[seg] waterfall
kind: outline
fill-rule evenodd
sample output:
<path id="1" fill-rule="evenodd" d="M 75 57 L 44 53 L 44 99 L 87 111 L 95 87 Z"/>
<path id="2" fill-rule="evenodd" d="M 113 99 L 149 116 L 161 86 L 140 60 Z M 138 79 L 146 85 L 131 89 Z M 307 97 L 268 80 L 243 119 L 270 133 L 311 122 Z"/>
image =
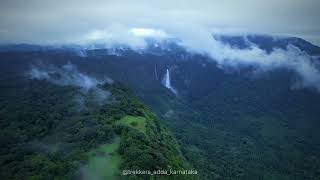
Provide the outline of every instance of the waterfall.
<path id="1" fill-rule="evenodd" d="M 165 74 L 163 82 L 165 87 L 169 89 L 170 90 L 175 94 L 177 94 L 177 91 L 171 86 L 170 77 L 170 73 L 168 69 L 166 69 L 166 74 Z"/>
<path id="2" fill-rule="evenodd" d="M 157 81 L 158 79 L 158 77 L 156 65 L 155 64 L 154 73 L 155 71 L 155 77 Z"/>
<path id="3" fill-rule="evenodd" d="M 168 69 L 166 70 L 165 81 L 165 86 L 169 89 L 171 89 L 170 78 L 170 74 Z"/>

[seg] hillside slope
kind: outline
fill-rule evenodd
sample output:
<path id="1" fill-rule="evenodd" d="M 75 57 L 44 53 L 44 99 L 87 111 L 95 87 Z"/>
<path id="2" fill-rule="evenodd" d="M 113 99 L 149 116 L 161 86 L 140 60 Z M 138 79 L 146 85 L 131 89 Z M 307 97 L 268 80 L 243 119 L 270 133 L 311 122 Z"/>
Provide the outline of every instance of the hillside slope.
<path id="1" fill-rule="evenodd" d="M 1 76 L 0 99 L 0 121 L 1 135 L 0 164 L 1 168 L 0 175 L 3 179 L 114 179 L 122 178 L 137 179 L 144 179 L 148 176 L 152 178 L 158 175 L 131 175 L 123 176 L 123 170 L 157 170 L 161 169 L 166 170 L 170 169 L 181 170 L 189 167 L 186 161 L 179 150 L 179 146 L 169 130 L 159 123 L 157 116 L 134 96 L 132 92 L 119 83 L 101 85 L 99 88 L 112 94 L 102 103 L 97 103 L 94 90 L 84 91 L 74 86 L 60 86 L 44 80 L 35 80 L 26 78 L 23 74 L 13 74 L 8 73 Z M 188 176 L 159 176 L 158 179 L 179 178 L 177 179 L 193 178 Z"/>

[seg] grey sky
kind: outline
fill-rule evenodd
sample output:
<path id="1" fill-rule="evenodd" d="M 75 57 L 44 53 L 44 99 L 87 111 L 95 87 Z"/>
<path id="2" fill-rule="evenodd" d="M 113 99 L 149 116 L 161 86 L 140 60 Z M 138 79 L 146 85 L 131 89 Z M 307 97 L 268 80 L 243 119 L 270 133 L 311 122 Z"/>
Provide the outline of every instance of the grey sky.
<path id="1" fill-rule="evenodd" d="M 79 1 L 71 0 L 67 1 L 57 0 L 53 1 L 35 0 L 2 0 L 0 6 L 0 39 L 1 43 L 24 42 L 46 43 L 51 42 L 70 42 L 85 36 L 93 31 L 108 29 L 109 27 L 138 28 L 146 28 L 161 29 L 167 32 L 190 31 L 200 28 L 222 33 L 258 33 L 295 36 L 304 38 L 320 46 L 320 25 L 319 21 L 320 13 L 320 0 L 262 0 L 191 0 L 187 1 L 179 0 L 129 0 Z"/>

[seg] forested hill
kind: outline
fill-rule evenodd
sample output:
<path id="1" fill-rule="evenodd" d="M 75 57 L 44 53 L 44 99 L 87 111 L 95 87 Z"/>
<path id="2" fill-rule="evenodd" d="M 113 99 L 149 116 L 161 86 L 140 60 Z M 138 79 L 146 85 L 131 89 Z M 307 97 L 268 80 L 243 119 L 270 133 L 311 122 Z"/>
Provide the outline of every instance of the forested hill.
<path id="1" fill-rule="evenodd" d="M 179 170 L 188 168 L 186 161 L 180 152 L 178 144 L 167 128 L 160 124 L 156 115 L 136 98 L 131 91 L 119 83 L 111 82 L 99 85 L 97 88 L 84 90 L 76 86 L 55 83 L 46 79 L 35 79 L 29 78 L 23 73 L 18 74 L 1 72 L 0 81 L 0 139 L 0 165 L 1 169 L 0 174 L 1 179 L 91 179 L 144 179 L 148 177 L 142 175 L 136 176 L 131 175 L 125 176 L 121 175 L 123 169 L 132 170 L 138 169 L 145 170 L 172 169 Z M 184 175 L 176 176 L 148 176 L 159 179 L 185 179 L 194 177 Z M 101 94 L 106 93 L 107 97 L 100 99 Z M 56 78 L 60 78 L 61 74 L 52 74 Z"/>
<path id="2" fill-rule="evenodd" d="M 254 48 L 260 48 L 264 55 L 268 56 L 274 52 L 282 52 L 283 60 L 291 66 L 268 68 L 261 68 L 254 66 L 223 67 L 206 55 L 189 52 L 182 48 L 165 44 L 165 48 L 159 46 L 143 51 L 135 51 L 131 49 L 92 49 L 88 50 L 70 49 L 39 49 L 31 47 L 27 51 L 25 47 L 10 50 L 0 52 L 0 91 L 1 144 L 1 175 L 7 178 L 9 173 L 17 177 L 44 177 L 48 174 L 52 177 L 65 175 L 78 178 L 93 179 L 93 175 L 106 170 L 99 168 L 112 161 L 108 175 L 125 168 L 160 167 L 167 165 L 178 168 L 187 167 L 182 154 L 191 166 L 197 170 L 199 179 L 263 179 L 267 180 L 320 179 L 320 155 L 319 108 L 320 102 L 318 65 L 320 48 L 295 38 L 283 39 L 251 36 L 246 38 L 236 37 L 218 37 L 229 46 L 246 50 L 254 41 Z M 165 123 L 174 134 L 181 148 L 181 155 L 177 145 L 171 137 L 170 133 L 158 123 L 154 115 L 122 86 L 109 80 L 105 86 L 100 82 L 105 76 L 130 88 L 137 97 L 157 114 L 161 123 Z M 172 93 L 163 82 L 170 71 L 170 81 L 177 94 Z M 308 74 L 304 67 L 310 67 L 315 74 Z M 310 84 L 305 84 L 303 77 L 308 77 Z M 110 159 L 99 160 L 107 154 Z M 60 162 L 66 162 L 65 168 L 60 166 Z M 290 50 L 289 45 L 300 49 Z M 38 176 L 30 172 L 42 172 Z M 123 146 L 127 142 L 132 146 Z"/>

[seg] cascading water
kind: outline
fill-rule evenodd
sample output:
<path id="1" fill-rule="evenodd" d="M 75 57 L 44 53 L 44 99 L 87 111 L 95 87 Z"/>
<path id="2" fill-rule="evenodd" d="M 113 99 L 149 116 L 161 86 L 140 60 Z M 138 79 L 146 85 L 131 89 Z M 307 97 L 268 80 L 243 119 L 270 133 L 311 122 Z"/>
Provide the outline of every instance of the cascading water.
<path id="1" fill-rule="evenodd" d="M 174 94 L 177 94 L 177 91 L 171 86 L 170 77 L 170 73 L 168 69 L 167 68 L 166 73 L 164 77 L 164 81 L 163 82 L 165 87 L 172 91 Z"/>
<path id="2" fill-rule="evenodd" d="M 168 69 L 166 70 L 165 81 L 165 86 L 169 89 L 171 89 L 170 78 L 170 74 Z"/>

